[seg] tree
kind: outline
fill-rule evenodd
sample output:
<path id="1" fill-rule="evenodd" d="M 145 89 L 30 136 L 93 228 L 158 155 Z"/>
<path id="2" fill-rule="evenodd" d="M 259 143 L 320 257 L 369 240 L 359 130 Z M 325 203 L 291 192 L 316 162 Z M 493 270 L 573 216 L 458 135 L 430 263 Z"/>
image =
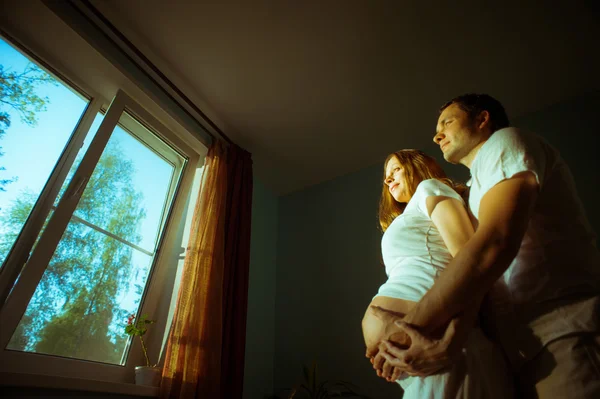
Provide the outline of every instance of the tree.
<path id="1" fill-rule="evenodd" d="M 19 73 L 8 70 L 2 65 L 0 65 L 0 139 L 5 135 L 6 131 L 11 125 L 11 115 L 9 111 L 14 111 L 19 115 L 21 122 L 30 126 L 35 126 L 37 123 L 37 113 L 44 111 L 50 100 L 46 97 L 40 97 L 36 92 L 37 86 L 49 84 L 57 85 L 56 80 L 50 75 L 32 63 L 29 63 L 22 72 Z M 0 179 L 0 191 L 6 191 L 5 186 L 15 179 Z M 4 154 L 0 146 L 0 157 Z M 5 170 L 5 167 L 0 166 L 0 171 Z"/>
<path id="2" fill-rule="evenodd" d="M 118 144 L 111 139 L 90 179 L 74 215 L 77 219 L 71 220 L 22 319 L 9 344 L 9 348 L 119 364 L 127 337 L 115 325 L 126 319 L 127 311 L 120 306 L 119 299 L 129 287 L 132 273 L 132 248 L 113 238 L 78 221 L 83 220 L 101 228 L 127 241 L 137 245 L 141 241 L 140 227 L 146 211 L 140 207 L 142 195 L 134 189 L 132 178 L 133 164 L 124 155 Z M 18 226 L 27 204 L 15 203 L 0 222 L 12 226 Z"/>

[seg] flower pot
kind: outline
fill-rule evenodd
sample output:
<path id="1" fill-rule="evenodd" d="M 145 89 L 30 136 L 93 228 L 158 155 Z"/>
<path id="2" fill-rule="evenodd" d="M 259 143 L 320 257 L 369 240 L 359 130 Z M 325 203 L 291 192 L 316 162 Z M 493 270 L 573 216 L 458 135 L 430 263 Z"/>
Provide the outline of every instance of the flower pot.
<path id="1" fill-rule="evenodd" d="M 160 386 L 162 372 L 161 368 L 156 367 L 144 366 L 136 366 L 135 369 L 135 381 L 136 385 L 144 385 L 157 387 Z"/>

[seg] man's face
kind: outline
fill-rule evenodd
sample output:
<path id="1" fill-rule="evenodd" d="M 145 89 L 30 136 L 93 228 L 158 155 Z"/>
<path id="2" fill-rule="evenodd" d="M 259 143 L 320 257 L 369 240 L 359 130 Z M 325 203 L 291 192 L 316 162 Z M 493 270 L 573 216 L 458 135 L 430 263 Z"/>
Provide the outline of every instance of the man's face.
<path id="1" fill-rule="evenodd" d="M 437 124 L 436 133 L 433 139 L 435 143 L 439 145 L 445 160 L 453 164 L 462 163 L 471 152 L 484 138 L 483 132 L 477 128 L 477 122 L 470 119 L 468 114 L 455 103 L 447 107 L 439 116 Z"/>

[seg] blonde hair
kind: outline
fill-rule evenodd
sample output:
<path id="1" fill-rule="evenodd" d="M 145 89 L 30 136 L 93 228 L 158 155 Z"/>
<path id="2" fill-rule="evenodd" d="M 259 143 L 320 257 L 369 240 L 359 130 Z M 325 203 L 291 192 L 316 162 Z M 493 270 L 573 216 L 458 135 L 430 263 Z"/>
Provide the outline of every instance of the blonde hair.
<path id="1" fill-rule="evenodd" d="M 405 184 L 408 196 L 413 196 L 420 182 L 429 179 L 436 179 L 449 186 L 462 196 L 466 193 L 466 186 L 460 183 L 455 182 L 448 177 L 435 159 L 418 150 L 408 149 L 410 150 L 402 150 L 389 154 L 384 163 L 382 192 L 379 207 L 379 221 L 382 231 L 385 231 L 396 217 L 403 213 L 407 203 L 401 203 L 396 201 L 390 193 L 387 185 L 385 184 L 387 163 L 393 158 L 396 158 L 404 170 L 404 175 L 406 180 Z"/>

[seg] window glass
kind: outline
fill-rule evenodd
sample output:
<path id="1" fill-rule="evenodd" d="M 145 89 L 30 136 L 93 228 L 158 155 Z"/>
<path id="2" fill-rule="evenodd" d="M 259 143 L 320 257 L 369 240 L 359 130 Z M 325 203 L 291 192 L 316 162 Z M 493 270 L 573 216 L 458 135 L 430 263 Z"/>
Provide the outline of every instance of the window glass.
<path id="1" fill-rule="evenodd" d="M 130 116 L 125 114 L 109 140 L 92 174 L 66 230 L 10 342 L 7 349 L 31 352 L 124 365 L 129 342 L 124 332 L 124 324 L 129 314 L 137 314 L 155 257 L 165 218 L 171 204 L 184 162 L 183 158 Z"/>
<path id="2" fill-rule="evenodd" d="M 54 77 L 42 70 L 33 62 L 5 41 L 0 38 L 0 265 L 3 264 L 54 168 L 87 106 L 89 101 Z"/>

